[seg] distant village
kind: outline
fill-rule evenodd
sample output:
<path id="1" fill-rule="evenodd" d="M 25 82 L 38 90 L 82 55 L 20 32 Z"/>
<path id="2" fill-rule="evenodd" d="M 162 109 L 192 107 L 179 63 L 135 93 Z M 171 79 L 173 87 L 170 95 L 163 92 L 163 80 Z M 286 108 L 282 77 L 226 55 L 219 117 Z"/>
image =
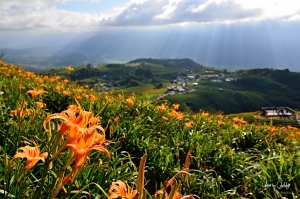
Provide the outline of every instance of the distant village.
<path id="1" fill-rule="evenodd" d="M 228 82 L 237 81 L 237 77 L 228 77 L 224 75 L 221 71 L 215 70 L 208 70 L 204 72 L 206 73 L 187 73 L 184 75 L 178 75 L 171 83 L 175 84 L 175 85 L 167 87 L 165 93 L 166 95 L 171 94 L 180 94 L 184 93 L 195 92 L 200 80 L 209 80 L 216 83 L 221 82 Z M 116 87 L 120 86 L 119 82 L 122 82 L 124 79 L 124 75 L 119 74 L 117 82 L 115 79 L 114 83 L 110 83 L 104 80 L 109 77 L 107 75 L 103 75 L 102 79 L 101 77 L 102 82 L 94 85 L 95 88 L 99 88 L 99 92 L 101 92 L 118 89 Z M 140 64 L 138 63 L 133 63 L 129 65 L 132 66 L 137 66 Z M 88 63 L 87 68 L 91 68 L 93 67 L 90 63 L 89 65 Z M 191 70 L 187 70 L 184 72 L 194 72 Z M 219 88 L 219 92 L 223 90 L 223 88 Z"/>
<path id="2" fill-rule="evenodd" d="M 206 71 L 206 74 L 202 75 L 198 74 L 189 74 L 178 76 L 173 81 L 174 84 L 178 84 L 175 86 L 173 86 L 167 87 L 165 94 L 180 94 L 189 92 L 193 92 L 198 91 L 194 88 L 197 86 L 200 79 L 208 79 L 213 82 L 221 82 L 225 81 L 228 82 L 237 81 L 237 78 L 233 77 L 224 77 L 226 76 L 222 73 L 218 74 L 213 74 L 214 71 Z M 224 89 L 220 88 L 219 87 L 219 91 L 221 91 Z M 191 87 L 191 88 L 189 87 L 190 85 Z"/>

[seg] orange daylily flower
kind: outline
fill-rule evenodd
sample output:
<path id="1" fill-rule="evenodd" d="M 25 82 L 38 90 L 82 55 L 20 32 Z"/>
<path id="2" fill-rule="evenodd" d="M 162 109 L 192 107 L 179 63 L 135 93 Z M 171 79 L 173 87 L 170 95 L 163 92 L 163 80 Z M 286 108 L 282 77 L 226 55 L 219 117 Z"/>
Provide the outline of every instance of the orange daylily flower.
<path id="1" fill-rule="evenodd" d="M 73 97 L 76 101 L 77 100 L 81 99 L 81 96 L 77 94 Z"/>
<path id="2" fill-rule="evenodd" d="M 120 101 L 124 99 L 124 95 L 122 94 L 118 94 L 118 100 Z"/>
<path id="3" fill-rule="evenodd" d="M 120 180 L 116 181 L 118 182 L 113 182 L 109 189 L 109 198 L 112 199 L 123 198 L 132 199 L 136 196 L 137 192 L 137 190 L 133 190 L 128 186 L 127 185 L 128 189 L 127 191 L 126 184 Z"/>
<path id="4" fill-rule="evenodd" d="M 222 120 L 218 120 L 218 125 L 224 125 L 225 124 Z"/>
<path id="5" fill-rule="evenodd" d="M 240 128 L 239 127 L 239 125 L 237 124 L 233 124 L 233 127 L 236 129 Z"/>
<path id="6" fill-rule="evenodd" d="M 173 108 L 173 110 L 176 110 L 174 111 L 179 110 L 179 108 L 180 104 L 172 104 Z"/>
<path id="7" fill-rule="evenodd" d="M 190 129 L 191 129 L 194 124 L 194 122 L 192 121 L 190 121 L 186 123 L 187 128 Z"/>
<path id="8" fill-rule="evenodd" d="M 158 111 L 161 113 L 165 111 L 166 109 L 165 105 L 163 103 L 162 105 L 157 107 Z"/>
<path id="9" fill-rule="evenodd" d="M 289 130 L 298 130 L 298 128 L 294 127 L 293 127 L 290 125 L 289 124 L 286 128 Z"/>
<path id="10" fill-rule="evenodd" d="M 209 113 L 207 112 L 202 112 L 202 116 L 204 117 L 208 117 L 209 115 Z"/>
<path id="11" fill-rule="evenodd" d="M 60 130 L 63 134 L 68 134 L 75 135 L 75 132 L 79 132 L 84 133 L 87 129 L 86 127 L 91 123 L 89 119 L 94 118 L 94 114 L 91 112 L 81 110 L 79 107 L 75 106 L 70 106 L 67 110 L 60 113 L 56 113 L 49 116 L 48 116 L 44 122 L 44 127 L 48 132 L 47 125 L 51 119 L 61 119 L 65 122 L 61 123 Z M 90 128 L 95 130 L 97 129 L 101 131 L 102 132 L 104 132 L 104 129 L 99 125 L 94 125 L 89 127 Z"/>
<path id="12" fill-rule="evenodd" d="M 75 113 L 79 113 L 81 110 L 81 108 L 76 105 L 69 105 L 68 108 L 69 109 L 75 112 Z"/>
<path id="13" fill-rule="evenodd" d="M 34 98 L 38 95 L 41 95 L 45 93 L 49 93 L 48 92 L 43 90 L 44 89 L 37 90 L 39 89 L 34 88 L 33 90 L 28 90 L 26 93 L 26 95 L 31 94 L 32 98 Z"/>
<path id="14" fill-rule="evenodd" d="M 55 88 L 55 90 L 59 91 L 63 89 L 63 87 L 59 85 L 58 84 Z"/>
<path id="15" fill-rule="evenodd" d="M 40 83 L 43 83 L 45 81 L 41 78 L 37 78 L 37 80 L 36 81 Z"/>
<path id="16" fill-rule="evenodd" d="M 183 114 L 178 112 L 174 110 L 172 110 L 168 115 L 177 119 L 178 120 L 182 120 L 184 116 Z"/>
<path id="17" fill-rule="evenodd" d="M 63 94 L 66 96 L 68 96 L 72 93 L 69 91 L 63 91 Z"/>
<path id="18" fill-rule="evenodd" d="M 76 159 L 75 169 L 82 167 L 82 166 L 86 161 L 91 150 L 96 150 L 104 152 L 110 159 L 110 155 L 109 152 L 105 146 L 103 146 L 107 140 L 105 140 L 104 135 L 99 134 L 97 131 L 93 131 L 95 132 L 88 132 L 86 133 L 82 136 L 75 142 L 71 144 L 67 144 L 65 148 L 69 148 L 73 153 L 74 151 Z"/>
<path id="19" fill-rule="evenodd" d="M 64 178 L 63 183 L 64 184 L 65 184 L 71 180 L 74 180 L 78 172 L 79 168 L 81 168 L 88 158 L 88 154 L 89 154 L 91 150 L 96 150 L 104 152 L 110 159 L 110 155 L 106 147 L 102 145 L 108 142 L 105 138 L 104 134 L 99 134 L 98 132 L 94 131 L 87 131 L 84 135 L 79 138 L 76 142 L 69 144 L 66 145 L 66 148 L 69 148 L 75 155 L 74 159 L 76 163 L 75 164 L 71 172 Z"/>
<path id="20" fill-rule="evenodd" d="M 69 72 L 74 70 L 74 68 L 70 66 L 66 67 L 66 70 L 70 71 Z"/>
<path id="21" fill-rule="evenodd" d="M 91 93 L 89 97 L 92 102 L 93 102 L 97 100 L 99 99 L 94 95 L 92 94 Z"/>
<path id="22" fill-rule="evenodd" d="M 10 112 L 10 116 L 14 117 L 15 116 L 19 116 L 17 117 L 22 118 L 26 116 L 29 116 L 31 112 L 31 110 L 29 109 L 24 110 L 23 108 L 19 108 L 15 110 L 13 110 Z"/>
<path id="23" fill-rule="evenodd" d="M 43 108 L 46 107 L 46 104 L 42 102 L 35 102 L 39 108 Z"/>
<path id="24" fill-rule="evenodd" d="M 88 99 L 89 97 L 89 95 L 88 94 L 84 94 L 83 92 L 82 97 Z"/>
<path id="25" fill-rule="evenodd" d="M 12 161 L 17 158 L 27 158 L 26 167 L 25 166 L 26 171 L 29 170 L 40 160 L 44 161 L 48 154 L 47 152 L 40 154 L 40 150 L 38 146 L 30 147 L 31 146 L 27 146 L 23 147 L 20 147 L 19 150 L 23 151 L 14 155 L 12 159 Z"/>
<path id="26" fill-rule="evenodd" d="M 128 98 L 125 100 L 127 104 L 127 105 L 132 106 L 134 103 L 134 98 L 128 97 L 130 98 Z"/>
<path id="27" fill-rule="evenodd" d="M 295 140 L 296 138 L 294 133 L 290 133 L 288 136 L 289 139 Z"/>
<path id="28" fill-rule="evenodd" d="M 61 78 L 61 77 L 56 75 L 53 77 L 57 80 L 60 80 Z"/>
<path id="29" fill-rule="evenodd" d="M 77 93 L 82 93 L 83 89 L 80 87 L 75 90 Z"/>
<path id="30" fill-rule="evenodd" d="M 245 122 L 241 117 L 241 119 L 237 117 L 236 117 L 232 119 L 234 123 L 235 122 L 237 124 L 247 124 L 246 120 Z"/>
<path id="31" fill-rule="evenodd" d="M 47 117 L 44 123 L 44 127 L 47 133 L 50 131 L 47 124 L 53 119 L 59 119 L 63 120 L 63 121 L 60 127 L 61 134 L 67 135 L 62 148 L 67 147 L 68 143 L 75 146 L 70 146 L 71 148 L 82 149 L 91 148 L 90 150 L 94 149 L 93 147 L 93 143 L 80 143 L 84 140 L 81 139 L 85 139 L 84 142 L 90 141 L 90 139 L 94 140 L 94 137 L 87 137 L 86 133 L 87 134 L 92 134 L 96 132 L 101 132 L 104 134 L 104 130 L 101 126 L 96 124 L 98 118 L 93 116 L 95 115 L 91 112 L 81 110 L 78 106 L 71 105 L 67 110 L 60 113 L 53 114 Z M 97 151 L 97 147 L 95 148 Z M 92 135 L 95 136 L 97 135 Z"/>

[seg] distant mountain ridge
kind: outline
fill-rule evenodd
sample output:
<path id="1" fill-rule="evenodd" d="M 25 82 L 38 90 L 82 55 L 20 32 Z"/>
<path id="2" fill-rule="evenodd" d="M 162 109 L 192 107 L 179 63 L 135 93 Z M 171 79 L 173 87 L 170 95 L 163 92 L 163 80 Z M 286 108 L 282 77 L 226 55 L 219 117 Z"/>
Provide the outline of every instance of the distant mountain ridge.
<path id="1" fill-rule="evenodd" d="M 199 68 L 205 67 L 202 65 L 197 63 L 191 59 L 186 58 L 180 59 L 162 59 L 144 58 L 139 58 L 141 59 L 137 59 L 127 62 L 130 63 L 145 63 L 156 64 L 161 65 L 167 68 L 197 68 L 201 67 Z"/>

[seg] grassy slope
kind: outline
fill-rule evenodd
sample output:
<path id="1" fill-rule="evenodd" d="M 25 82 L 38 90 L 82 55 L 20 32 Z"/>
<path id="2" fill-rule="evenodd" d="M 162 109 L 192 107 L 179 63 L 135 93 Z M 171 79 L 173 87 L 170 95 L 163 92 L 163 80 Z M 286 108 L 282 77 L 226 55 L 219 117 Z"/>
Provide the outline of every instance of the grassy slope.
<path id="1" fill-rule="evenodd" d="M 63 147 L 61 141 L 67 137 L 61 135 L 59 125 L 62 121 L 56 118 L 51 124 L 52 132 L 48 134 L 43 127 L 43 121 L 52 113 L 59 113 L 64 110 L 68 104 L 76 104 L 74 97 L 82 97 L 77 100 L 87 111 L 92 111 L 101 118 L 101 124 L 106 131 L 106 139 L 112 140 L 107 146 L 112 159 L 107 158 L 104 154 L 94 150 L 90 152 L 89 158 L 79 171 L 74 182 L 69 182 L 59 194 L 57 198 L 78 198 L 84 195 L 73 196 L 80 190 L 92 198 L 105 198 L 99 186 L 107 192 L 111 183 L 117 180 L 122 180 L 134 187 L 137 181 L 137 167 L 140 157 L 147 153 L 145 177 L 147 181 L 146 187 L 152 196 L 156 190 L 161 188 L 162 183 L 184 168 L 185 157 L 189 149 L 193 147 L 189 168 L 188 186 L 184 175 L 180 175 L 175 178 L 182 182 L 182 194 L 196 194 L 203 198 L 275 198 L 284 197 L 291 198 L 299 194 L 300 184 L 299 144 L 300 138 L 299 129 L 288 127 L 274 127 L 272 123 L 256 124 L 250 124 L 235 116 L 226 116 L 218 114 L 181 112 L 173 111 L 171 105 L 163 107 L 136 99 L 110 94 L 98 94 L 74 84 L 68 84 L 56 77 L 49 79 L 28 73 L 16 67 L 11 67 L 0 63 L 0 87 L 2 92 L 0 98 L 0 124 L 0 182 L 1 188 L 0 197 L 7 193 L 19 198 L 48 198 L 55 192 L 56 180 L 70 173 L 74 165 L 69 162 L 75 154 L 66 148 L 52 160 L 53 154 L 57 152 L 56 146 Z M 41 161 L 23 175 L 25 160 L 20 161 L 14 160 L 14 167 L 9 163 L 19 147 L 31 144 L 33 139 L 43 152 L 47 151 L 49 155 L 45 162 Z M 291 184 L 288 188 L 277 189 L 263 187 L 264 182 L 275 184 L 280 181 Z M 34 114 L 22 117 L 11 114 L 14 109 L 19 110 L 31 109 Z M 25 93 L 33 88 L 46 89 L 47 92 L 34 97 Z M 229 96 L 231 89 L 223 92 L 214 91 L 219 95 Z M 87 95 L 95 95 L 98 99 L 92 103 L 89 98 L 83 97 Z M 38 108 L 36 102 L 46 102 L 46 108 Z M 69 96 L 63 95 L 64 90 L 71 91 Z M 53 168 L 49 168 L 49 161 L 53 162 Z M 84 125 L 80 121 L 82 129 L 90 124 Z M 63 85 L 63 90 L 56 89 Z M 248 118 L 247 113 L 241 113 Z M 149 194 L 146 198 L 153 198 Z M 70 164 L 68 168 L 63 167 Z M 33 81 L 38 79 L 43 81 Z"/>

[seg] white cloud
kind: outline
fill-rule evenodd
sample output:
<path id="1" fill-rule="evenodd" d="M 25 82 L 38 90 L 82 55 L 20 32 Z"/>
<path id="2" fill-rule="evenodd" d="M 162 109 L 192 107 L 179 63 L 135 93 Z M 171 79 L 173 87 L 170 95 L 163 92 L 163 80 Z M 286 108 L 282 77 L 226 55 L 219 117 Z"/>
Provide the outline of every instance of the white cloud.
<path id="1" fill-rule="evenodd" d="M 65 10 L 57 10 L 55 7 L 56 3 L 64 3 L 71 0 L 27 0 L 26 2 L 23 0 L 12 0 L 8 1 L 4 0 L 0 0 L 0 17 L 4 20 L 0 20 L 0 31 L 13 30 L 19 30 L 42 29 L 53 29 L 65 31 L 69 29 L 76 29 L 85 30 L 99 25 L 99 21 L 103 18 L 103 15 L 94 15 L 87 13 L 74 12 Z M 88 0 L 91 1 L 99 1 L 95 0 Z"/>
<path id="2" fill-rule="evenodd" d="M 241 6 L 233 1 L 222 1 L 218 2 L 210 0 L 149 0 L 147 1 L 132 2 L 125 8 L 121 12 L 105 21 L 103 22 L 107 25 L 111 25 L 124 26 L 130 25 L 134 26 L 137 25 L 141 26 L 146 25 L 152 25 L 171 24 L 191 22 L 196 22 L 200 23 L 205 22 L 219 22 L 231 20 L 240 20 L 248 18 L 257 17 L 261 15 L 261 10 L 257 8 L 253 9 L 246 9 Z"/>
<path id="3" fill-rule="evenodd" d="M 245 9 L 240 5 L 232 1 L 223 1 L 219 3 L 214 1 L 205 1 L 185 0 L 176 3 L 169 6 L 166 6 L 164 12 L 155 18 L 165 20 L 172 22 L 206 22 L 221 21 L 219 22 L 230 20 L 239 20 L 247 18 L 256 17 L 261 14 L 261 9 Z"/>
<path id="4" fill-rule="evenodd" d="M 128 26 L 126 25 L 134 26 L 149 25 L 154 24 L 153 20 L 156 15 L 162 12 L 163 6 L 169 1 L 167 0 L 149 0 L 147 1 L 131 1 L 130 4 L 129 3 L 127 7 L 121 9 L 114 15 L 102 21 L 102 24 L 108 25 L 119 26 Z"/>
<path id="5" fill-rule="evenodd" d="M 265 20 L 300 21 L 300 0 L 263 0 L 191 0 L 129 0 L 125 7 L 114 8 L 109 14 L 94 14 L 64 10 L 58 10 L 55 6 L 59 3 L 66 3 L 75 1 L 99 3 L 102 0 L 6 0 L 0 0 L 0 31 L 11 30 L 41 29 L 74 30 L 85 30 L 91 28 L 105 26 L 142 26 L 172 24 L 201 23 L 216 23 L 258 20 Z"/>
<path id="6" fill-rule="evenodd" d="M 261 8 L 263 11 L 263 17 L 266 18 L 279 18 L 285 16 L 291 16 L 300 11 L 300 1 L 298 0 L 250 0 L 252 1 L 246 0 L 235 0 L 235 2 L 242 4 L 244 8 L 249 8 L 247 9 L 256 8 Z"/>

